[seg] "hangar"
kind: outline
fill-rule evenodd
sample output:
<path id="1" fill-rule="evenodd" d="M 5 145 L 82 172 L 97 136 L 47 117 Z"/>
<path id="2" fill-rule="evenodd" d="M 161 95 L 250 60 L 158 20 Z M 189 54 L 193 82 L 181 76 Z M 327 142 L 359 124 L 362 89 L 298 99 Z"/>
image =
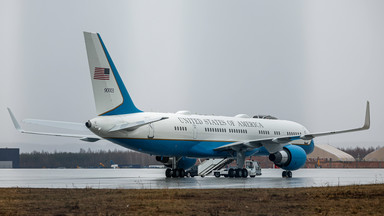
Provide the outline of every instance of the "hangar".
<path id="1" fill-rule="evenodd" d="M 19 152 L 20 152 L 18 148 L 0 148 L 0 168 L 19 168 L 20 158 Z"/>
<path id="2" fill-rule="evenodd" d="M 384 148 L 381 148 L 368 154 L 362 159 L 365 161 L 384 161 Z"/>
<path id="3" fill-rule="evenodd" d="M 322 159 L 334 161 L 355 161 L 355 158 L 349 154 L 338 149 L 332 146 L 325 144 L 316 144 L 315 147 L 314 151 L 310 154 L 308 155 L 308 159 L 315 159 L 313 160 Z"/>

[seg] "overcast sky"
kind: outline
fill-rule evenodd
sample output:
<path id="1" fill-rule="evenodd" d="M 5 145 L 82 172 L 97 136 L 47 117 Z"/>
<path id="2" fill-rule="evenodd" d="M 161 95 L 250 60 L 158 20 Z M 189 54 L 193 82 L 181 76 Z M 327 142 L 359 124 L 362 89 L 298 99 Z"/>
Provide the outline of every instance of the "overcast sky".
<path id="1" fill-rule="evenodd" d="M 313 132 L 352 128 L 363 125 L 366 100 L 371 102 L 371 130 L 316 139 L 316 143 L 327 143 L 337 147 L 374 146 L 384 146 L 380 136 L 384 129 L 384 86 L 384 1 L 331 0 L 327 1 L 209 1 L 205 0 L 187 1 L 86 1 L 82 0 L 46 1 L 37 0 L 33 1 L 0 0 L 0 61 L 1 65 L 0 94 L 0 127 L 2 136 L 0 147 L 19 147 L 23 153 L 34 150 L 59 151 L 77 151 L 81 148 L 97 150 L 102 149 L 122 149 L 109 142 L 86 143 L 75 139 L 27 135 L 18 133 L 14 128 L 5 107 L 11 107 L 18 119 L 33 118 L 78 122 L 84 122 L 96 115 L 82 30 L 100 33 L 137 107 L 146 111 L 173 112 L 180 110 L 189 110 L 194 113 L 233 116 L 240 113 L 250 114 L 268 114 L 301 123 Z"/>

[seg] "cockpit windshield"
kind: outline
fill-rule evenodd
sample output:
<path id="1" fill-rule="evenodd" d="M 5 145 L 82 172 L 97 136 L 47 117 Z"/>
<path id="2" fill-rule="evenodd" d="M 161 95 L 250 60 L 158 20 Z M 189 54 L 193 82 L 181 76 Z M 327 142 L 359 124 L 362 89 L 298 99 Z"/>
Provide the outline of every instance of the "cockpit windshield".
<path id="1" fill-rule="evenodd" d="M 277 119 L 279 118 L 269 115 L 257 115 L 253 116 L 253 118 L 264 119 L 278 120 Z"/>

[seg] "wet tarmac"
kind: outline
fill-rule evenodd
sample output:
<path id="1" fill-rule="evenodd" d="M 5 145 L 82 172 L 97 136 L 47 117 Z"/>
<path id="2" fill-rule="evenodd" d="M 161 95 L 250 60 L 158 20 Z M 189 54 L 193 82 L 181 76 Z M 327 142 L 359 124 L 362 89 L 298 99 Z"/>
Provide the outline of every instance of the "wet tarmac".
<path id="1" fill-rule="evenodd" d="M 54 188 L 91 188 L 152 189 L 183 188 L 199 189 L 222 188 L 287 188 L 304 187 L 333 186 L 371 184 L 379 184 L 384 183 L 384 169 L 302 169 L 293 172 L 293 178 L 289 179 L 280 177 L 282 170 L 278 169 L 262 169 L 262 175 L 254 178 L 217 178 L 213 176 L 186 178 L 164 178 L 165 169 L 0 169 L 0 187 Z"/>

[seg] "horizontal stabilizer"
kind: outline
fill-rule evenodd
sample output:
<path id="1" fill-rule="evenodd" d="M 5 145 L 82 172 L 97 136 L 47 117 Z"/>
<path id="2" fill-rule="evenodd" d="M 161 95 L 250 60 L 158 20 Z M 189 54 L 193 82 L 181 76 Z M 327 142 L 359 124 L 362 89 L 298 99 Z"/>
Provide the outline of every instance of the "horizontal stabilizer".
<path id="1" fill-rule="evenodd" d="M 79 131 L 84 131 L 88 132 L 89 131 L 86 127 L 85 124 L 79 123 L 70 122 L 56 121 L 47 120 L 31 119 L 24 119 L 22 122 L 24 123 L 38 125 L 52 127 L 66 129 L 74 130 Z"/>
<path id="2" fill-rule="evenodd" d="M 91 142 L 95 142 L 101 139 L 100 137 L 89 135 L 70 134 L 54 133 L 39 132 L 31 131 L 26 131 L 21 128 L 20 124 L 19 124 L 10 108 L 7 108 L 10 115 L 13 123 L 15 127 L 19 132 L 29 134 L 41 135 L 54 136 L 65 137 L 78 138 L 83 141 Z M 43 122 L 47 120 L 39 120 Z"/>

